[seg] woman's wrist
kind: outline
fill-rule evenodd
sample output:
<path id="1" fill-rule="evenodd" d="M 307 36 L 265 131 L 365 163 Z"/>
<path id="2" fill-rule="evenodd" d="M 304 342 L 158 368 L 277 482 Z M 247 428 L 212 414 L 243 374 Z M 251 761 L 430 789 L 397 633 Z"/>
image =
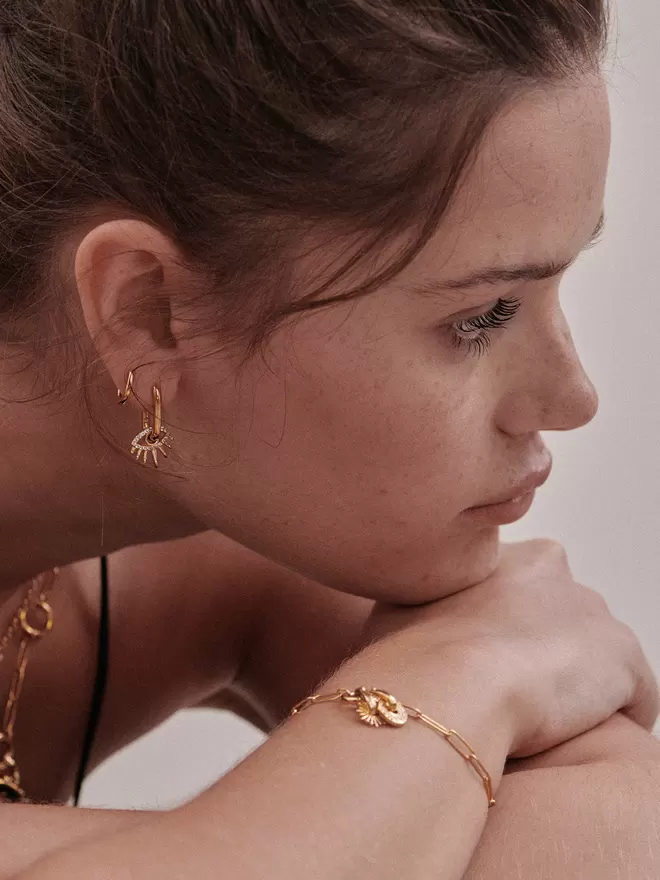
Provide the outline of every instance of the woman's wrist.
<path id="1" fill-rule="evenodd" d="M 414 707 L 444 726 L 455 731 L 468 741 L 490 775 L 495 789 L 500 782 L 506 761 L 517 735 L 514 694 L 505 668 L 484 645 L 467 646 L 458 643 L 435 648 L 417 638 L 415 633 L 403 631 L 374 643 L 345 662 L 316 692 L 328 693 L 339 688 L 377 687 L 393 695 L 399 702 Z M 420 737 L 426 737 L 431 731 L 422 732 L 420 724 Z M 426 740 L 428 747 L 434 746 L 433 740 Z M 437 746 L 443 746 L 440 735 Z"/>
<path id="2" fill-rule="evenodd" d="M 451 880 L 464 876 L 481 835 L 488 811 L 483 782 L 440 735 L 412 719 L 401 729 L 369 729 L 358 721 L 350 706 L 334 703 L 312 707 L 282 724 L 266 742 L 205 793 L 163 819 L 121 837 L 96 843 L 59 859 L 35 878 L 120 877 L 128 870 L 141 877 L 168 878 L 181 873 L 180 859 L 185 858 L 189 875 L 212 877 L 221 863 L 227 876 L 261 877 L 266 869 L 270 878 L 313 875 L 320 878 L 356 876 L 378 863 L 388 875 Z M 512 736 L 505 689 L 493 676 L 487 653 L 451 647 L 433 652 L 414 635 L 382 639 L 345 662 L 316 692 L 327 693 L 342 688 L 381 687 L 467 739 L 498 789 Z M 296 847 L 291 847 L 291 828 L 296 830 Z"/>

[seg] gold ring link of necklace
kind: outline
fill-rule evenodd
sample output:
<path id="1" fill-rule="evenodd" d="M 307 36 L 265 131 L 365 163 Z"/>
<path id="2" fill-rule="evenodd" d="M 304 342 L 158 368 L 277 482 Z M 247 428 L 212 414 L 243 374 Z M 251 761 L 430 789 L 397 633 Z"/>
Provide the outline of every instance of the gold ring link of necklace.
<path id="1" fill-rule="evenodd" d="M 53 629 L 53 614 L 48 598 L 59 570 L 55 569 L 50 572 L 33 579 L 24 599 L 14 615 L 4 635 L 0 640 L 0 664 L 3 660 L 9 645 L 18 635 L 19 644 L 15 670 L 11 680 L 8 699 L 4 710 L 0 732 L 0 801 L 19 802 L 26 800 L 26 795 L 22 787 L 20 773 L 16 760 L 14 746 L 14 735 L 18 706 L 29 659 L 29 647 Z M 28 617 L 31 610 L 40 611 L 43 620 L 31 623 Z"/>

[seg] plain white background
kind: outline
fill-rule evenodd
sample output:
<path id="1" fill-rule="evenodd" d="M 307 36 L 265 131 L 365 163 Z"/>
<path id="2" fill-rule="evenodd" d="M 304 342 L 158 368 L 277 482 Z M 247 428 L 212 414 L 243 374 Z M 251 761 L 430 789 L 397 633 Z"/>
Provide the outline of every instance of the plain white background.
<path id="1" fill-rule="evenodd" d="M 656 672 L 660 675 L 660 569 L 659 514 L 660 466 L 657 439 L 660 432 L 658 389 L 660 382 L 660 299 L 658 292 L 660 249 L 660 172 L 657 165 L 660 140 L 660 3 L 656 0 L 621 0 L 617 11 L 619 36 L 608 71 L 613 113 L 613 150 L 607 205 L 607 231 L 601 244 L 583 258 L 564 283 L 563 302 L 579 349 L 602 398 L 599 416 L 587 429 L 568 435 L 548 435 L 547 440 L 555 456 L 555 471 L 526 519 L 504 531 L 505 540 L 551 535 L 567 547 L 576 577 L 603 592 L 614 614 L 629 623 L 638 634 Z M 182 713 L 105 764 L 92 775 L 84 791 L 84 806 L 163 808 L 173 806 L 204 788 L 262 741 L 262 736 L 247 724 L 224 713 L 200 710 Z"/>

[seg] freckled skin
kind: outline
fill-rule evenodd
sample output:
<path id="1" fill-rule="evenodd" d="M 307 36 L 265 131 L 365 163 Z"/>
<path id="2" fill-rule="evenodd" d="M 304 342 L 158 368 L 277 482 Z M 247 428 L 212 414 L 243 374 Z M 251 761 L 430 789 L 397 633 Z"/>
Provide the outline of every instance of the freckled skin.
<path id="1" fill-rule="evenodd" d="M 363 596 L 399 602 L 417 602 L 438 598 L 481 580 L 494 569 L 498 556 L 498 528 L 473 525 L 462 511 L 500 496 L 545 455 L 539 431 L 574 429 L 588 422 L 596 412 L 598 398 L 577 357 L 558 299 L 559 279 L 458 292 L 450 305 L 410 295 L 411 284 L 458 277 L 484 264 L 571 259 L 585 246 L 601 214 L 610 140 L 608 104 L 603 84 L 591 78 L 581 84 L 536 91 L 515 102 L 490 129 L 476 163 L 445 221 L 419 258 L 383 290 L 356 302 L 313 313 L 277 331 L 263 362 L 254 360 L 237 382 L 231 364 L 220 363 L 198 375 L 194 363 L 182 381 L 195 392 L 176 396 L 174 420 L 210 434 L 182 436 L 182 442 L 204 468 L 175 490 L 203 521 L 266 555 L 320 581 Z M 523 303 L 514 320 L 494 333 L 491 350 L 481 358 L 454 348 L 448 326 L 456 313 L 483 314 L 500 297 L 516 296 Z"/>
<path id="2" fill-rule="evenodd" d="M 35 648 L 19 723 L 20 759 L 30 791 L 43 800 L 69 796 L 76 770 L 94 668 L 99 552 L 112 554 L 113 663 L 96 760 L 111 753 L 180 708 L 204 700 L 221 706 L 250 637 L 258 630 L 265 644 L 252 683 L 276 721 L 346 656 L 371 608 L 367 598 L 410 604 L 443 597 L 485 578 L 498 563 L 499 530 L 472 522 L 465 509 L 500 497 L 545 456 L 539 431 L 573 429 L 593 418 L 598 400 L 577 359 L 558 301 L 558 279 L 493 289 L 484 286 L 453 292 L 448 301 L 411 294 L 415 284 L 434 286 L 492 264 L 571 259 L 586 244 L 601 213 L 609 145 L 609 117 L 604 87 L 590 79 L 578 85 L 535 92 L 518 101 L 491 127 L 473 169 L 435 237 L 412 265 L 375 295 L 299 318 L 277 330 L 265 355 L 241 369 L 226 353 L 198 358 L 218 345 L 217 335 L 190 340 L 165 356 L 181 370 L 176 382 L 157 364 L 153 379 L 162 383 L 165 418 L 173 436 L 172 470 L 145 471 L 83 426 L 90 421 L 84 403 L 8 405 L 1 397 L 0 542 L 12 552 L 0 553 L 0 586 L 9 596 L 0 612 L 9 621 L 17 584 L 57 563 L 64 567 L 54 600 L 57 625 L 53 637 Z M 139 362 L 124 340 L 110 339 L 110 350 L 90 351 L 108 370 L 93 390 L 99 421 L 109 435 L 129 441 L 140 428 L 140 406 L 115 407 L 116 387 L 125 385 L 125 367 Z M 522 307 L 481 358 L 455 347 L 452 324 L 490 310 L 498 298 L 517 297 Z M 138 255 L 136 266 L 126 259 L 86 290 L 78 278 L 80 304 L 149 268 L 154 231 L 120 251 Z M 0 389 L 11 400 L 30 399 L 37 376 L 1 372 L 7 361 L 0 357 Z M 296 265 L 301 279 L 323 275 L 325 261 L 305 258 Z M 41 722 L 44 693 L 58 692 L 46 728 Z M 214 528 L 240 544 L 216 534 L 183 538 L 205 527 Z M 141 371 L 137 381 L 144 400 L 152 385 Z M 302 577 L 266 561 L 265 556 L 308 577 Z M 327 591 L 326 584 L 362 598 Z"/>
<path id="3" fill-rule="evenodd" d="M 605 87 L 591 75 L 581 82 L 530 91 L 513 102 L 490 126 L 477 157 L 440 228 L 415 261 L 385 287 L 360 299 L 296 317 L 278 327 L 265 353 L 247 362 L 220 341 L 216 324 L 192 336 L 177 293 L 193 283 L 192 272 L 180 267 L 176 245 L 146 222 L 121 217 L 95 219 L 63 246 L 62 265 L 74 266 L 71 309 L 87 361 L 101 365 L 90 392 L 94 421 L 83 395 L 70 394 L 64 407 L 56 400 L 18 405 L 10 401 L 31 400 L 42 379 L 40 361 L 18 374 L 8 358 L 0 358 L 0 497 L 0 588 L 11 590 L 37 572 L 132 545 L 168 540 L 211 528 L 316 581 L 365 597 L 410 604 L 440 598 L 483 579 L 497 566 L 499 528 L 475 523 L 465 511 L 503 496 L 548 458 L 539 431 L 575 429 L 596 413 L 597 397 L 579 362 L 558 301 L 558 279 L 456 290 L 444 299 L 412 292 L 421 285 L 438 290 L 445 282 L 493 265 L 572 260 L 589 240 L 601 212 L 609 149 L 609 116 Z M 165 424 L 172 432 L 172 453 L 159 471 L 139 469 L 124 451 L 141 424 L 139 399 L 148 403 L 153 382 L 161 386 Z M 505 327 L 492 332 L 490 349 L 480 357 L 456 345 L 456 323 L 491 311 L 498 301 L 515 299 L 521 306 Z M 335 240 L 319 227 L 313 241 L 301 240 L 293 269 L 302 295 L 329 270 Z M 137 291 L 150 296 L 143 279 L 165 276 L 172 318 L 163 337 L 161 321 L 112 322 L 134 304 Z M 116 407 L 116 388 L 125 386 L 128 368 L 136 368 L 136 396 L 123 407 Z"/>

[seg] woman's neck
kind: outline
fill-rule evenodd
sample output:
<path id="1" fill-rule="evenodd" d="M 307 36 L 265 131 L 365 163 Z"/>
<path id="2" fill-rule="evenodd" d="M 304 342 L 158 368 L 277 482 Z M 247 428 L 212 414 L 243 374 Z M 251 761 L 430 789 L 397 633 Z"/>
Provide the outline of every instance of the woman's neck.
<path id="1" fill-rule="evenodd" d="M 0 385 L 0 406 L 0 590 L 11 589 L 39 573 L 54 567 L 112 552 L 130 545 L 166 540 L 202 531 L 203 527 L 163 493 L 158 483 L 134 461 L 117 450 L 103 438 L 101 431 L 92 421 L 83 401 L 77 398 L 14 403 L 29 396 L 5 392 L 7 382 Z M 108 419 L 114 433 L 130 438 L 135 419 L 135 412 L 113 407 Z M 114 401 L 114 389 L 108 383 L 107 396 L 110 406 Z"/>

